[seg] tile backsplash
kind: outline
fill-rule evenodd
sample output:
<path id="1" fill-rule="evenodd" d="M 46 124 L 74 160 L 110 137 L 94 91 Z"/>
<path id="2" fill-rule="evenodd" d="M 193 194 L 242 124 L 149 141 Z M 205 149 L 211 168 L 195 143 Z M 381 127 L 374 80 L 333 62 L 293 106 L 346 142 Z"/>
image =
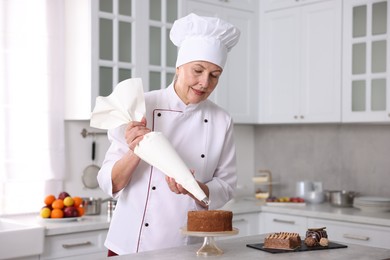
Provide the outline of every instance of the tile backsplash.
<path id="1" fill-rule="evenodd" d="M 289 125 L 255 126 L 255 169 L 261 169 L 266 168 L 272 171 L 274 179 L 281 184 L 275 186 L 275 192 L 281 196 L 295 194 L 295 182 L 302 180 L 321 181 L 325 190 L 334 190 L 343 189 L 357 191 L 363 195 L 382 196 L 390 197 L 390 190 L 387 183 L 390 177 L 390 125 L 331 124 L 327 125 Z"/>

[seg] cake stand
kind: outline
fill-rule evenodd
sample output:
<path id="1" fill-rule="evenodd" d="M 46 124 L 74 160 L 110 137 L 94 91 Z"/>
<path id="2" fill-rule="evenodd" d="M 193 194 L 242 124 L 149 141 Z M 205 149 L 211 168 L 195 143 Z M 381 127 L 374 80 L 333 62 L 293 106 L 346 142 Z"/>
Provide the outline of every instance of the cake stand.
<path id="1" fill-rule="evenodd" d="M 187 227 L 183 227 L 181 230 L 182 234 L 198 237 L 204 237 L 204 241 L 201 247 L 197 252 L 198 257 L 199 256 L 215 256 L 223 254 L 223 251 L 219 248 L 216 245 L 214 237 L 218 237 L 236 235 L 239 231 L 236 227 L 235 229 L 234 227 L 232 231 L 214 232 L 203 232 L 187 231 Z"/>

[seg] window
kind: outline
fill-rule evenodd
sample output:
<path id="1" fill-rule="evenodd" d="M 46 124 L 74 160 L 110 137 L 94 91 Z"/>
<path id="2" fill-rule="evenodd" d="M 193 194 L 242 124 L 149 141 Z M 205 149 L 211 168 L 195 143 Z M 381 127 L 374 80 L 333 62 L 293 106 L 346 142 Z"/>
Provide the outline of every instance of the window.
<path id="1" fill-rule="evenodd" d="M 64 84 L 63 31 L 63 0 L 14 0 L 0 2 L 0 139 L 0 215 L 7 214 L 31 212 L 38 212 L 43 203 L 44 195 L 61 190 L 64 171 L 64 113 L 63 88 Z"/>

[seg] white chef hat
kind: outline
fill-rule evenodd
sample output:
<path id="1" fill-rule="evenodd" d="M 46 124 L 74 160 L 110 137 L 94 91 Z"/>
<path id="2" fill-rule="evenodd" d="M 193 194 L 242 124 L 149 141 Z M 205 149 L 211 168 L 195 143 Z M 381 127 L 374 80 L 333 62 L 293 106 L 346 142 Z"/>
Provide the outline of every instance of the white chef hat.
<path id="1" fill-rule="evenodd" d="M 179 49 L 176 65 L 178 67 L 186 63 L 199 60 L 211 62 L 223 68 L 226 62 L 228 52 L 236 45 L 239 39 L 240 33 L 239 29 L 223 20 L 215 17 L 203 17 L 192 13 L 175 21 L 170 32 L 170 39 Z"/>

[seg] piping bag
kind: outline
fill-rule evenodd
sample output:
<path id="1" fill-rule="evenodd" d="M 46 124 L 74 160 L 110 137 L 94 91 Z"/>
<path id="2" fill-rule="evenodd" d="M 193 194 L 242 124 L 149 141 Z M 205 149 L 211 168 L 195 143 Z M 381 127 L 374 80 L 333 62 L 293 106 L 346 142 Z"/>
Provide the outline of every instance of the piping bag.
<path id="1" fill-rule="evenodd" d="M 118 84 L 110 95 L 106 97 L 97 96 L 95 107 L 91 115 L 90 126 L 99 129 L 112 129 L 128 123 L 132 121 L 140 121 L 145 114 L 145 105 L 142 81 L 140 78 L 132 78 L 123 81 Z M 143 138 L 135 148 L 134 153 L 147 163 L 158 169 L 168 176 L 174 178 L 176 182 L 183 186 L 189 192 L 199 200 L 203 202 L 208 206 L 210 202 L 209 199 L 200 187 L 189 169 L 168 140 L 161 132 L 153 131 L 143 136 Z"/>

